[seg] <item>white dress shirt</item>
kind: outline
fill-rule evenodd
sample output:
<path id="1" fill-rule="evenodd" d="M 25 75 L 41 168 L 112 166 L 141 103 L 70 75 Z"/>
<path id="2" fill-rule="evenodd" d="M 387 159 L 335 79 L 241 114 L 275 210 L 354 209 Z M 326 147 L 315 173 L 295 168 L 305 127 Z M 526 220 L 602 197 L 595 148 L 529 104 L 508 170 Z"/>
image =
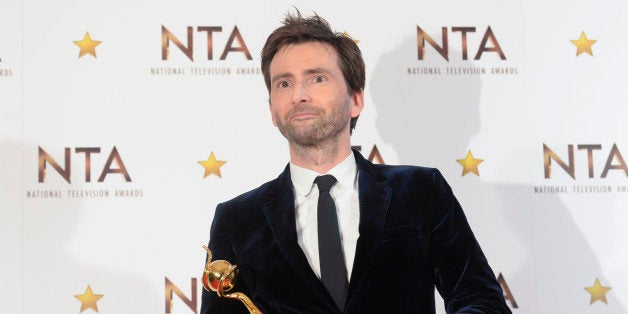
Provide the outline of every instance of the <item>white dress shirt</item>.
<path id="1" fill-rule="evenodd" d="M 327 174 L 331 174 L 337 179 L 337 183 L 332 187 L 330 193 L 335 203 L 339 225 L 339 229 L 347 272 L 348 280 L 350 280 L 354 261 L 357 241 L 359 234 L 359 220 L 360 216 L 359 209 L 358 179 L 357 165 L 352 152 L 345 160 L 330 170 Z M 296 227 L 298 242 L 315 274 L 320 278 L 321 274 L 318 244 L 317 217 L 317 209 L 319 192 L 313 180 L 318 176 L 323 175 L 311 170 L 300 167 L 290 163 L 290 170 L 295 196 L 295 205 Z"/>

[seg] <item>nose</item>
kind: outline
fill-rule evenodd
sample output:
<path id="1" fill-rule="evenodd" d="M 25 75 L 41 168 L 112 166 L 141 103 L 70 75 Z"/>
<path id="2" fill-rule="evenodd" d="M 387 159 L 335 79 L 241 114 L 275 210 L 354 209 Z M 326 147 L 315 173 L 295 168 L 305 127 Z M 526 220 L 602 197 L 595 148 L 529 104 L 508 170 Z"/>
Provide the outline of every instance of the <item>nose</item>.
<path id="1" fill-rule="evenodd" d="M 294 89 L 293 90 L 293 104 L 305 103 L 310 101 L 310 94 L 308 90 L 304 84 L 296 84 Z"/>

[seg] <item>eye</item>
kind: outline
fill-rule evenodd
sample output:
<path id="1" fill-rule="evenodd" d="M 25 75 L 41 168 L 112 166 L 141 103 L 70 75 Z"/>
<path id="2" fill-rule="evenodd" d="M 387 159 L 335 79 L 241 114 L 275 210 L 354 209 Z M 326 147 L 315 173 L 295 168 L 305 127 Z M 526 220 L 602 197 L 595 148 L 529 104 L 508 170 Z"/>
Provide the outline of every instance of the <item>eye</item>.
<path id="1" fill-rule="evenodd" d="M 283 80 L 279 82 L 278 85 L 279 88 L 286 88 L 290 86 L 290 83 L 287 81 L 285 80 Z"/>
<path id="2" fill-rule="evenodd" d="M 316 83 L 320 83 L 325 82 L 327 81 L 326 77 L 322 76 L 318 76 L 314 77 L 314 79 L 315 84 Z"/>

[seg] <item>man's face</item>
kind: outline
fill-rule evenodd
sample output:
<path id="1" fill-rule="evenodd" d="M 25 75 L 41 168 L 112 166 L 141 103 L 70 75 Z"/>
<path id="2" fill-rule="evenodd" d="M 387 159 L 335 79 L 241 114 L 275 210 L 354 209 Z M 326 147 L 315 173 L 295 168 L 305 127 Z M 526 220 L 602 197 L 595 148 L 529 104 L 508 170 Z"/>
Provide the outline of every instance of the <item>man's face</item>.
<path id="1" fill-rule="evenodd" d="M 274 125 L 278 127 L 280 131 L 290 142 L 303 146 L 311 146 L 319 144 L 328 139 L 334 140 L 342 136 L 349 137 L 349 127 L 350 119 L 359 115 L 363 107 L 363 92 L 349 94 L 345 79 L 338 63 L 338 58 L 333 48 L 327 44 L 318 42 L 307 42 L 284 46 L 275 55 L 270 65 L 271 86 L 270 91 L 270 108 Z"/>

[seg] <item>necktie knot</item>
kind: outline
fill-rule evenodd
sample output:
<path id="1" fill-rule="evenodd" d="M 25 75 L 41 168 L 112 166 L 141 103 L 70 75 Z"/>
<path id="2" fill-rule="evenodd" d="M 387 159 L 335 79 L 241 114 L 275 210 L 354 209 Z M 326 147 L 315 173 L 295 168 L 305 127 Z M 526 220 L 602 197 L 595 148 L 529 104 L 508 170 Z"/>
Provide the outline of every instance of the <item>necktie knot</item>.
<path id="1" fill-rule="evenodd" d="M 336 178 L 332 175 L 321 175 L 323 176 L 318 176 L 314 181 L 317 185 L 320 193 L 325 191 L 329 192 L 330 190 L 336 182 Z"/>

